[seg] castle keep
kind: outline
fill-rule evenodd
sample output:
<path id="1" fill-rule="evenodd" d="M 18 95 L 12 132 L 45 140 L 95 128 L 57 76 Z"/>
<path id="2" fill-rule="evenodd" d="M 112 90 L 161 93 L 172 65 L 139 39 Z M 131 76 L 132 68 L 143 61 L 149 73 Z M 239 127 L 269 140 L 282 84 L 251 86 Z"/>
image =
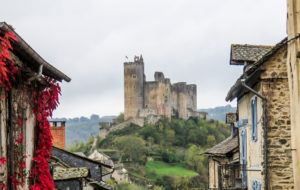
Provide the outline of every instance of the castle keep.
<path id="1" fill-rule="evenodd" d="M 124 62 L 124 95 L 125 107 L 124 114 L 125 120 L 137 118 L 149 118 L 165 116 L 165 117 L 169 118 L 177 113 L 180 118 L 187 119 L 191 116 L 200 116 L 204 118 L 207 116 L 203 113 L 197 112 L 197 86 L 194 84 L 187 85 L 186 82 L 181 82 L 173 84 L 172 85 L 169 78 L 165 78 L 163 72 L 155 72 L 155 81 L 147 81 L 144 72 L 144 64 L 142 56 L 138 57 L 136 56 L 133 62 Z"/>

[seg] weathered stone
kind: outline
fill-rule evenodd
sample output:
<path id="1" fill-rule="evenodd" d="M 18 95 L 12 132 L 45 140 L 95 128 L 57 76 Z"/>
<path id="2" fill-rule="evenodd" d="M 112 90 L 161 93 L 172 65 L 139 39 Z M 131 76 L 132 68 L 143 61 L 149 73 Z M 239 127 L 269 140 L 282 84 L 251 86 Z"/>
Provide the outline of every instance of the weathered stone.
<path id="1" fill-rule="evenodd" d="M 286 144 L 287 141 L 285 139 L 281 139 L 278 141 L 282 144 Z"/>

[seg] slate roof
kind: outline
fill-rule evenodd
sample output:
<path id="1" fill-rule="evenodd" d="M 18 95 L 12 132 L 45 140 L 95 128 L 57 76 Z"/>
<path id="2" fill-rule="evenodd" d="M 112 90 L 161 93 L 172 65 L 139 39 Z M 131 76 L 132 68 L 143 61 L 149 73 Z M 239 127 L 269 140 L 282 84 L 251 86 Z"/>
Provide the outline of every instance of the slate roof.
<path id="1" fill-rule="evenodd" d="M 209 149 L 202 153 L 204 155 L 222 156 L 226 156 L 226 154 L 230 152 L 239 147 L 238 136 L 232 137 L 231 136 L 229 137 L 220 143 Z"/>
<path id="2" fill-rule="evenodd" d="M 60 165 L 61 165 L 68 168 L 88 168 L 89 172 L 89 176 L 85 179 L 88 179 L 89 183 L 89 184 L 93 184 L 102 187 L 102 189 L 112 189 L 112 187 L 102 181 L 102 177 L 109 174 L 103 174 L 102 171 L 102 167 L 113 169 L 112 173 L 114 170 L 113 166 L 101 163 L 101 162 L 93 160 L 83 156 L 78 155 L 68 151 L 52 146 L 52 153 L 51 158 L 58 161 Z"/>
<path id="3" fill-rule="evenodd" d="M 230 65 L 244 65 L 245 62 L 249 63 L 253 63 L 257 61 L 265 54 L 272 49 L 272 46 L 255 45 L 251 45 L 245 44 L 244 45 L 240 44 L 232 44 L 231 46 L 230 61 Z"/>
<path id="4" fill-rule="evenodd" d="M 85 167 L 77 168 L 69 168 L 55 167 L 53 173 L 53 179 L 56 180 L 62 180 L 78 178 L 83 178 L 88 177 L 89 173 L 89 168 Z"/>
<path id="5" fill-rule="evenodd" d="M 242 88 L 241 84 L 241 80 L 244 79 L 246 79 L 245 83 L 246 81 L 247 85 L 255 76 L 258 77 L 255 74 L 255 72 L 259 70 L 260 66 L 267 61 L 271 57 L 279 50 L 282 48 L 287 46 L 287 38 L 284 38 L 283 40 L 278 43 L 272 48 L 268 51 L 258 60 L 252 64 L 248 67 L 246 69 L 242 75 L 237 79 L 236 83 L 232 86 L 227 95 L 225 100 L 227 101 L 231 101 L 235 98 L 236 98 Z"/>

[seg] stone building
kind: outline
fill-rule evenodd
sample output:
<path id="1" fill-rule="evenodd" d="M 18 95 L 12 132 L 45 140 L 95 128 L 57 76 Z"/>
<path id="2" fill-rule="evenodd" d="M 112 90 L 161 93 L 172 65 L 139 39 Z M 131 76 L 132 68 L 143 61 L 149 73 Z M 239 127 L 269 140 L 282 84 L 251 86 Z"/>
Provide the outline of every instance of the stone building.
<path id="1" fill-rule="evenodd" d="M 25 168 L 22 170 L 30 173 L 33 163 L 33 159 L 41 133 L 37 124 L 37 118 L 38 114 L 34 112 L 32 103 L 35 92 L 45 88 L 50 84 L 42 77 L 45 76 L 62 82 L 63 80 L 69 82 L 71 79 L 63 73 L 48 63 L 17 34 L 11 26 L 4 22 L 0 22 L 0 34 L 1 38 L 10 31 L 18 40 L 11 43 L 13 49 L 9 53 L 10 57 L 16 61 L 13 63 L 20 71 L 16 77 L 10 89 L 8 91 L 1 83 L 0 88 L 0 157 L 2 161 L 0 165 L 0 181 L 1 187 L 6 186 L 4 189 L 29 189 L 32 184 L 32 180 L 28 180 L 30 175 L 25 175 L 22 179 L 15 175 L 20 171 L 21 166 L 20 155 L 26 155 L 23 160 L 25 163 Z M 15 176 L 17 180 L 24 182 L 24 186 L 19 185 L 13 186 L 13 181 L 12 176 Z M 2 72 L 6 68 L 1 65 L 1 77 L 3 77 Z M 17 150 L 17 141 L 22 148 Z M 3 162 L 5 158 L 7 162 Z M 0 42 L 3 43 L 2 38 Z"/>
<path id="2" fill-rule="evenodd" d="M 96 160 L 91 159 L 53 146 L 52 149 L 53 154 L 51 155 L 51 159 L 49 164 L 55 185 L 55 189 L 60 190 L 109 190 L 114 189 L 112 186 L 104 182 L 106 176 L 110 176 L 114 171 L 114 167 Z"/>
<path id="3" fill-rule="evenodd" d="M 241 174 L 240 170 L 241 170 L 239 162 L 239 144 L 237 131 L 233 124 L 236 120 L 236 113 L 226 113 L 226 123 L 231 124 L 231 136 L 227 138 L 223 141 L 202 153 L 202 155 L 208 156 L 208 167 L 209 175 L 208 179 L 209 185 L 209 189 L 237 189 L 241 188 Z"/>
<path id="4" fill-rule="evenodd" d="M 183 82 L 172 84 L 169 78 L 165 78 L 163 72 L 156 72 L 154 75 L 155 81 L 146 81 L 146 77 L 144 73 L 144 64 L 142 56 L 138 57 L 136 56 L 133 62 L 124 62 L 124 97 L 125 107 L 124 114 L 125 120 L 137 118 L 149 118 L 157 116 L 164 116 L 169 118 L 177 113 L 180 118 L 187 119 L 191 116 L 201 116 L 205 117 L 205 114 L 197 113 L 197 87 L 194 83 L 189 85 Z"/>
<path id="5" fill-rule="evenodd" d="M 294 189 L 291 147 L 291 131 L 290 108 L 290 99 L 287 74 L 287 40 L 286 38 L 273 47 L 267 46 L 237 45 L 232 45 L 230 63 L 232 65 L 244 65 L 244 71 L 228 93 L 226 100 L 231 101 L 237 98 L 237 108 L 238 120 L 235 124 L 239 131 L 240 153 L 241 175 L 243 188 L 254 189 Z"/>
<path id="6" fill-rule="evenodd" d="M 287 69 L 289 81 L 291 104 L 290 111 L 291 109 L 291 122 L 292 144 L 292 151 L 293 163 L 294 175 L 295 189 L 300 189 L 300 140 L 299 136 L 300 132 L 300 116 L 299 118 L 300 110 L 300 92 L 299 94 L 300 86 L 300 81 L 299 83 L 300 76 L 300 72 L 299 68 L 300 62 L 300 0 L 287 0 L 287 9 L 288 13 L 287 16 L 287 31 L 289 43 L 288 44 L 288 48 Z"/>

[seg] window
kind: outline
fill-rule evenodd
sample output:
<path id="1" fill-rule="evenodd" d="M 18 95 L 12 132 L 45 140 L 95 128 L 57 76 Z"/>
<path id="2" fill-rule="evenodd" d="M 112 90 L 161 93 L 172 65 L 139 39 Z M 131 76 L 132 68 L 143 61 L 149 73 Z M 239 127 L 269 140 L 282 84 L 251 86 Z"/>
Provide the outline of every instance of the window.
<path id="1" fill-rule="evenodd" d="M 257 140 L 257 96 L 255 96 L 251 98 L 251 126 L 252 136 L 252 140 L 256 142 Z"/>
<path id="2" fill-rule="evenodd" d="M 132 79 L 133 77 L 134 79 L 138 77 L 136 75 L 132 75 Z"/>

